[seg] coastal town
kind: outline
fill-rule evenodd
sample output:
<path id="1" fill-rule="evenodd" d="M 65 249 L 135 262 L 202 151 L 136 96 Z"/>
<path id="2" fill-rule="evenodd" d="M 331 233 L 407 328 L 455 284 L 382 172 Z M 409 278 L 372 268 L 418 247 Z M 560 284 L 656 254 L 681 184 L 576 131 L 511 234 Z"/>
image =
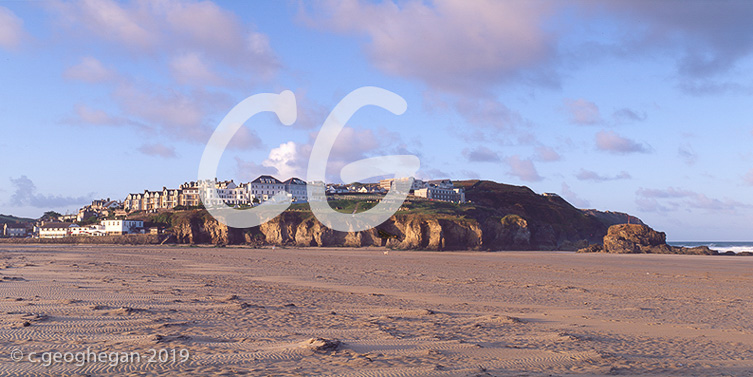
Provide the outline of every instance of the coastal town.
<path id="1" fill-rule="evenodd" d="M 232 180 L 187 181 L 176 188 L 164 187 L 160 190 L 145 190 L 139 193 L 130 193 L 123 200 L 99 199 L 79 209 L 77 213 L 63 215 L 50 211 L 36 221 L 26 222 L 5 223 L 0 226 L 0 236 L 16 238 L 59 238 L 77 236 L 97 236 L 135 234 L 158 234 L 163 230 L 156 227 L 145 227 L 144 221 L 128 219 L 129 215 L 139 212 L 152 212 L 203 208 L 204 205 L 224 205 L 240 209 L 250 208 L 281 197 L 286 198 L 292 203 L 301 203 L 348 198 L 358 200 L 380 200 L 390 189 L 396 189 L 395 179 L 384 179 L 374 183 L 327 184 L 320 182 L 308 182 L 295 177 L 282 181 L 270 175 L 262 175 L 249 182 L 236 183 Z M 466 203 L 464 188 L 455 187 L 450 179 L 427 180 L 413 179 L 408 195 L 414 200 L 421 200 L 460 203 Z M 319 197 L 309 197 L 308 185 L 321 185 L 325 194 Z"/>

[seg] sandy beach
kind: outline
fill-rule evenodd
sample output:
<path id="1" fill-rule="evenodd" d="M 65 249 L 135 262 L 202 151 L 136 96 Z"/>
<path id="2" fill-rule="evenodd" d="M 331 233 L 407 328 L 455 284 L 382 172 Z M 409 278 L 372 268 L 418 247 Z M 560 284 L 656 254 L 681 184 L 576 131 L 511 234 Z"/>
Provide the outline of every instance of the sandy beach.
<path id="1" fill-rule="evenodd" d="M 1 245 L 0 250 L 0 375 L 291 375 L 396 376 L 621 375 L 753 375 L 753 258 L 715 256 L 578 254 L 563 252 L 405 252 L 376 249 L 260 249 L 238 248 Z"/>

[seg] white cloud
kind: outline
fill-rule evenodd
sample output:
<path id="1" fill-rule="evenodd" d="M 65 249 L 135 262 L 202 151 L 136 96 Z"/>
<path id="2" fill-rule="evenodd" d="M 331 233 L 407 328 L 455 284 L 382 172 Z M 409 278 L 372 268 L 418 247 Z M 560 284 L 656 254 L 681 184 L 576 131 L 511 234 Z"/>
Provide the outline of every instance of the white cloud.
<path id="1" fill-rule="evenodd" d="M 187 53 L 173 58 L 170 63 L 171 72 L 178 83 L 185 84 L 218 84 L 221 80 L 210 68 L 204 61 L 198 53 Z"/>
<path id="2" fill-rule="evenodd" d="M 327 162 L 327 180 L 331 182 L 340 181 L 340 171 L 346 164 L 368 157 L 392 154 L 403 145 L 400 141 L 398 135 L 383 130 L 375 131 L 368 129 L 356 129 L 345 126 L 336 139 Z M 239 172 L 246 171 L 261 172 L 261 174 L 274 174 L 277 178 L 286 179 L 293 176 L 305 179 L 312 147 L 317 133 L 311 133 L 307 143 L 298 143 L 291 141 L 284 143 L 272 149 L 265 160 L 259 165 L 237 159 L 236 164 Z"/>
<path id="3" fill-rule="evenodd" d="M 158 39 L 153 30 L 148 30 L 143 26 L 148 25 L 154 27 L 155 25 L 149 23 L 144 14 L 139 12 L 135 9 L 125 9 L 117 2 L 110 0 L 83 0 L 75 3 L 58 3 L 58 9 L 65 12 L 66 20 L 78 27 L 84 26 L 94 33 L 89 36 L 96 36 L 129 47 L 148 48 L 154 46 Z"/>
<path id="4" fill-rule="evenodd" d="M 533 162 L 529 159 L 522 159 L 517 156 L 512 156 L 508 158 L 507 157 L 506 161 L 510 168 L 510 174 L 517 177 L 523 181 L 532 182 L 539 181 L 543 180 L 543 176 L 542 178 L 537 171 Z"/>
<path id="5" fill-rule="evenodd" d="M 0 47 L 8 49 L 17 48 L 26 35 L 23 29 L 23 21 L 11 11 L 7 8 L 0 6 Z"/>
<path id="6" fill-rule="evenodd" d="M 262 163 L 263 166 L 275 169 L 277 177 L 283 180 L 292 177 L 301 177 L 305 175 L 305 171 L 307 167 L 307 157 L 304 152 L 307 146 L 298 146 L 294 141 L 290 141 L 279 146 L 271 150 L 267 158 Z"/>
<path id="7" fill-rule="evenodd" d="M 206 1 L 194 2 L 165 1 L 151 5 L 157 16 L 164 18 L 178 41 L 196 50 L 202 51 L 229 65 L 251 68 L 263 76 L 267 76 L 279 68 L 279 64 L 269 44 L 267 36 L 244 27 L 236 15 L 223 9 L 212 2 Z"/>
<path id="8" fill-rule="evenodd" d="M 280 64 L 265 35 L 253 30 L 252 26 L 245 24 L 234 14 L 209 1 L 179 1 L 171 0 L 122 3 L 109 0 L 83 0 L 75 3 L 55 2 L 46 3 L 47 7 L 63 25 L 63 29 L 71 38 L 81 38 L 89 44 L 98 40 L 119 51 L 123 48 L 137 55 L 165 55 L 172 64 L 173 74 L 185 84 L 204 85 L 211 76 L 213 64 L 233 68 L 220 70 L 229 76 L 246 81 L 268 80 L 279 70 Z"/>
<path id="9" fill-rule="evenodd" d="M 570 122 L 581 125 L 592 125 L 601 123 L 602 121 L 598 106 L 594 103 L 581 98 L 582 99 L 567 99 L 564 101 L 566 108 L 570 115 Z"/>
<path id="10" fill-rule="evenodd" d="M 107 68 L 97 59 L 93 57 L 88 56 L 81 59 L 80 63 L 70 67 L 63 73 L 63 76 L 68 79 L 78 80 L 91 83 L 98 83 L 107 81 L 115 77 L 115 74 L 111 70 Z"/>
<path id="11" fill-rule="evenodd" d="M 599 150 L 620 154 L 635 153 L 646 153 L 650 151 L 649 147 L 645 145 L 619 135 L 613 131 L 601 131 L 596 134 L 596 145 Z"/>
<path id="12" fill-rule="evenodd" d="M 459 0 L 438 0 L 433 2 L 409 1 L 396 4 L 390 1 L 378 4 L 362 1 L 326 2 L 324 8 L 312 13 L 313 24 L 345 33 L 359 32 L 369 36 L 368 50 L 375 64 L 388 73 L 420 79 L 432 87 L 452 91 L 478 94 L 498 84 L 516 80 L 523 80 L 552 83 L 549 65 L 555 54 L 554 34 L 547 33 L 541 26 L 551 13 L 553 4 L 545 2 L 517 2 L 486 0 L 467 1 Z"/>

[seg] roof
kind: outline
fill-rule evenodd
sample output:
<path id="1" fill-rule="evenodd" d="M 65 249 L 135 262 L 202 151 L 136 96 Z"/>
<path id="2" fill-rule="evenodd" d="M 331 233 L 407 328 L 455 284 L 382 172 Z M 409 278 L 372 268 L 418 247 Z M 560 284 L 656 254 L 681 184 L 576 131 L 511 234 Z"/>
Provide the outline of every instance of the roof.
<path id="1" fill-rule="evenodd" d="M 4 223 L 3 225 L 7 227 L 9 229 L 22 229 L 29 228 L 31 225 L 28 223 Z"/>
<path id="2" fill-rule="evenodd" d="M 282 183 L 288 185 L 292 184 L 299 185 L 306 185 L 306 182 L 300 179 L 295 177 L 292 177 Z"/>
<path id="3" fill-rule="evenodd" d="M 282 182 L 275 178 L 269 175 L 262 175 L 252 181 L 252 183 L 273 184 L 281 184 Z"/>
<path id="4" fill-rule="evenodd" d="M 50 223 L 46 223 L 43 225 L 39 226 L 39 228 L 49 229 L 56 228 L 68 228 L 73 223 L 61 222 L 48 222 Z"/>

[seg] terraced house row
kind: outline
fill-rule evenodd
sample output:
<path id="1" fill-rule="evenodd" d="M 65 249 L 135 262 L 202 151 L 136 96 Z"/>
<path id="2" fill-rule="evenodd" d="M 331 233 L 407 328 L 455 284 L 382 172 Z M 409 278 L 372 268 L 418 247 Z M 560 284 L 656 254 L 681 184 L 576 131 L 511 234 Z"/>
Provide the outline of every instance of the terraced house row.
<path id="1" fill-rule="evenodd" d="M 270 200 L 276 195 L 281 194 L 287 196 L 294 203 L 306 202 L 310 200 L 307 194 L 307 182 L 297 178 L 291 178 L 285 181 L 281 181 L 269 175 L 263 175 L 250 182 L 237 184 L 232 181 L 208 181 L 186 182 L 176 189 L 169 189 L 164 186 L 162 190 L 154 191 L 146 190 L 142 193 L 133 193 L 128 195 L 124 202 L 124 210 L 129 211 L 146 211 L 158 209 L 170 209 L 180 206 L 190 207 L 202 205 L 200 193 L 203 189 L 206 193 L 206 205 L 217 205 L 222 203 L 232 206 L 252 206 Z"/>

